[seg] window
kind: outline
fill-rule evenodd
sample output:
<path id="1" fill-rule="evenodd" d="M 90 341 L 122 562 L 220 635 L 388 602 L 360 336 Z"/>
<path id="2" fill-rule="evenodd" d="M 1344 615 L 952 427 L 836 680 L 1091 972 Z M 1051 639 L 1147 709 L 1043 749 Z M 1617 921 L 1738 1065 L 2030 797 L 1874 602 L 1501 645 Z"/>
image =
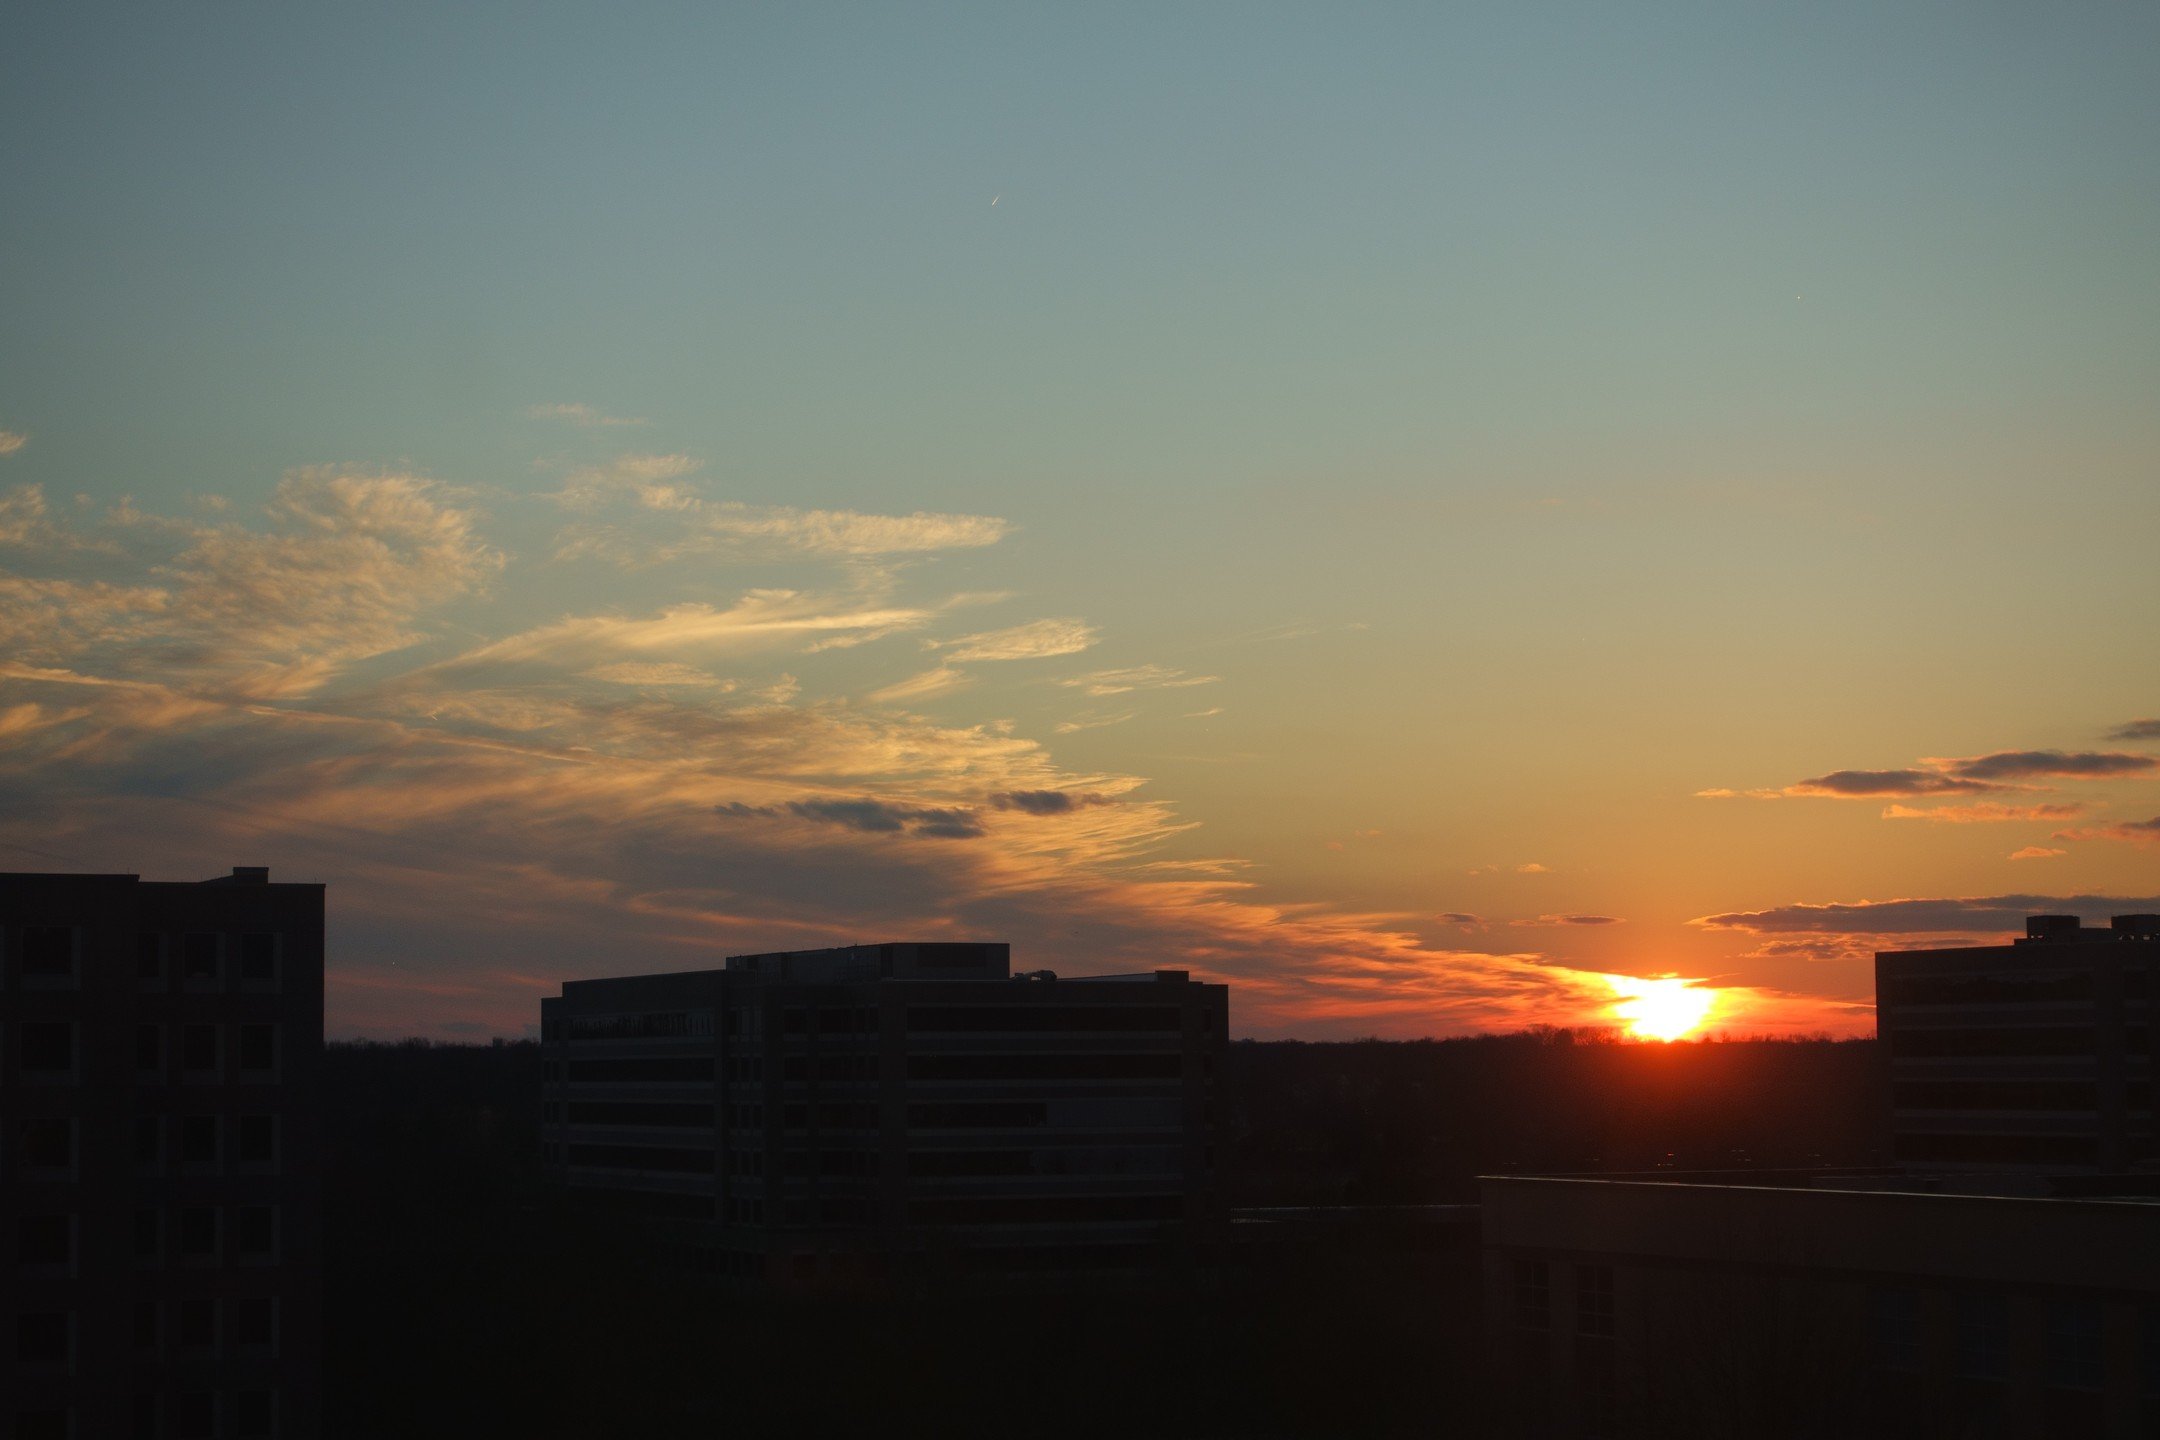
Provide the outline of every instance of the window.
<path id="1" fill-rule="evenodd" d="M 159 1210 L 146 1208 L 135 1211 L 133 1230 L 135 1259 L 141 1263 L 154 1263 L 159 1259 L 162 1248 L 162 1218 Z"/>
<path id="2" fill-rule="evenodd" d="M 258 932 L 243 934 L 240 938 L 240 957 L 239 964 L 240 980 L 245 984 L 271 984 L 277 980 L 278 938 L 275 934 Z"/>
<path id="3" fill-rule="evenodd" d="M 22 933 L 21 973 L 26 980 L 70 980 L 74 973 L 74 931 L 71 927 L 49 926 L 26 926 Z"/>
<path id="4" fill-rule="evenodd" d="M 66 1214 L 23 1216 L 17 1223 L 17 1257 L 19 1263 L 28 1266 L 64 1266 L 72 1263 L 74 1256 L 73 1217 Z"/>
<path id="5" fill-rule="evenodd" d="M 1917 1291 L 1904 1288 L 1877 1289 L 1872 1295 L 1872 1319 L 1876 1365 L 1886 1370 L 1915 1371 L 1921 1370 L 1923 1355 L 1921 1298 Z"/>
<path id="6" fill-rule="evenodd" d="M 183 1207 L 178 1213 L 178 1253 L 183 1259 L 196 1260 L 214 1259 L 217 1253 L 218 1241 L 218 1213 L 215 1208 L 204 1206 Z"/>
<path id="7" fill-rule="evenodd" d="M 35 1119 L 24 1122 L 22 1152 L 26 1165 L 34 1169 L 63 1171 L 72 1169 L 75 1158 L 75 1122 L 67 1119 Z"/>
<path id="8" fill-rule="evenodd" d="M 238 1392 L 234 1395 L 234 1434 L 247 1440 L 274 1435 L 275 1392 L 267 1390 L 247 1390 Z"/>
<path id="9" fill-rule="evenodd" d="M 197 1074 L 216 1072 L 219 1063 L 217 1026 L 195 1024 L 182 1027 L 181 1061 L 185 1071 Z"/>
<path id="10" fill-rule="evenodd" d="M 207 1440 L 216 1433 L 217 1413 L 216 1394 L 210 1391 L 197 1390 L 181 1393 L 174 1408 L 175 1427 L 174 1432 L 178 1440 Z"/>
<path id="11" fill-rule="evenodd" d="M 175 1307 L 175 1340 L 181 1348 L 199 1350 L 215 1349 L 216 1340 L 217 1301 L 208 1297 L 190 1296 L 177 1301 Z"/>
<path id="12" fill-rule="evenodd" d="M 248 1297 L 232 1301 L 231 1315 L 233 1340 L 237 1345 L 267 1349 L 274 1347 L 276 1339 L 276 1300 L 271 1297 Z"/>
<path id="13" fill-rule="evenodd" d="M 137 1166 L 156 1166 L 162 1158 L 162 1117 L 155 1115 L 139 1115 L 133 1120 L 134 1158 Z"/>
<path id="14" fill-rule="evenodd" d="M 75 1037 L 73 1024 L 66 1022 L 27 1022 L 21 1026 L 21 1061 L 25 1071 L 50 1076 L 71 1074 L 74 1068 Z"/>
<path id="15" fill-rule="evenodd" d="M 277 1116 L 269 1114 L 242 1114 L 235 1119 L 234 1159 L 241 1165 L 267 1165 L 277 1163 Z"/>
<path id="16" fill-rule="evenodd" d="M 1616 1332 L 1614 1281 L 1612 1267 L 1605 1265 L 1578 1265 L 1576 1269 L 1577 1333 L 1588 1336 L 1613 1336 Z"/>
<path id="17" fill-rule="evenodd" d="M 70 1440 L 73 1435 L 72 1412 L 67 1409 L 42 1408 L 17 1412 L 14 1433 L 20 1440 Z"/>
<path id="18" fill-rule="evenodd" d="M 162 1072 L 164 1063 L 164 1045 L 163 1028 L 155 1024 L 145 1024 L 136 1026 L 135 1061 L 137 1072 L 153 1074 Z"/>
<path id="19" fill-rule="evenodd" d="M 238 1031 L 238 1061 L 240 1070 L 250 1072 L 266 1072 L 274 1069 L 276 1061 L 276 1027 L 270 1023 L 242 1024 Z"/>
<path id="20" fill-rule="evenodd" d="M 233 1231 L 234 1249 L 241 1258 L 260 1261 L 272 1258 L 275 1248 L 275 1208 L 270 1206 L 251 1205 L 238 1207 L 233 1214 Z"/>
<path id="21" fill-rule="evenodd" d="M 215 1115 L 190 1115 L 182 1117 L 180 1127 L 179 1160 L 183 1165 L 214 1166 L 219 1158 L 219 1118 Z"/>
<path id="22" fill-rule="evenodd" d="M 214 933 L 189 933 L 182 938 L 182 981 L 197 984 L 215 984 L 219 977 L 219 936 Z"/>
<path id="23" fill-rule="evenodd" d="M 1968 1295 L 1961 1298 L 1957 1306 L 1957 1351 L 1958 1373 L 1964 1378 L 1986 1380 L 2006 1380 L 2009 1374 L 2010 1330 L 2008 1307 L 2003 1297 L 1991 1295 Z"/>
<path id="24" fill-rule="evenodd" d="M 33 1365 L 66 1364 L 71 1357 L 71 1316 L 65 1311 L 27 1313 L 20 1316 L 17 1323 L 16 1358 L 23 1363 Z"/>
<path id="25" fill-rule="evenodd" d="M 1544 1331 L 1550 1327 L 1550 1278 L 1548 1263 L 1541 1259 L 1516 1259 L 1513 1264 L 1515 1322 L 1518 1329 Z"/>
<path id="26" fill-rule="evenodd" d="M 164 977 L 164 951 L 162 935 L 154 931 L 140 931 L 137 936 L 137 974 L 139 982 L 155 984 L 161 983 Z"/>
<path id="27" fill-rule="evenodd" d="M 2103 1332 L 2101 1310 L 2095 1301 L 2062 1297 L 2053 1301 L 2048 1310 L 2046 1343 L 2047 1383 L 2052 1387 L 2091 1390 L 2101 1389 L 2104 1379 Z"/>

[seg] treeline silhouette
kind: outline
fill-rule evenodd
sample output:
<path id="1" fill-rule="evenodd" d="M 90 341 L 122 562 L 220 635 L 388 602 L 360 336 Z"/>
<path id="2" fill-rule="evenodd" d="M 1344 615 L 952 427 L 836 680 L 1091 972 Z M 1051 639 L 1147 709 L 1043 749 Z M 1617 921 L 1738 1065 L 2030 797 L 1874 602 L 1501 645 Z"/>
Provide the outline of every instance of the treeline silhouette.
<path id="1" fill-rule="evenodd" d="M 1230 1047 L 1225 1089 L 1233 1128 L 1232 1202 L 1241 1206 L 1474 1202 L 1477 1174 L 1773 1168 L 1882 1164 L 1887 1153 L 1876 1043 L 1871 1039 L 1700 1040 L 1668 1044 L 1625 1041 L 1614 1031 L 1543 1027 L 1518 1033 L 1402 1042 L 1240 1042 Z"/>
<path id="2" fill-rule="evenodd" d="M 539 1171 L 540 1047 L 530 1042 L 471 1045 L 334 1043 L 326 1055 L 328 1418 L 332 1436 L 673 1434 L 700 1422 L 751 1434 L 1303 1436 L 1483 1433 L 1478 1259 L 1469 1245 L 1411 1258 L 1353 1249 L 1279 1267 L 1237 1270 L 1199 1293 L 1141 1299 L 1097 1294 L 943 1298 L 918 1294 L 804 1305 L 731 1294 L 660 1270 L 621 1223 L 580 1210 Z M 1479 1171 L 1860 1163 L 1876 1158 L 1871 1042 L 1817 1040 L 1647 1045 L 1551 1030 L 1436 1042 L 1236 1043 L 1223 1073 L 1233 1203 L 1245 1206 L 1432 1203 L 1472 1199 Z"/>

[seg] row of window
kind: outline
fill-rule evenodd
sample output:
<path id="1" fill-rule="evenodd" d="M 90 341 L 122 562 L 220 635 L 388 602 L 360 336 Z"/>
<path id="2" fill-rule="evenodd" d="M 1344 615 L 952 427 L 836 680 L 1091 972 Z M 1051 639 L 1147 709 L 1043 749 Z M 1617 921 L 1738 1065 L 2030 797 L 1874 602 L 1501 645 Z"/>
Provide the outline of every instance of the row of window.
<path id="1" fill-rule="evenodd" d="M 175 975 L 186 988 L 221 988 L 229 973 L 242 987 L 274 988 L 280 978 L 282 939 L 274 932 L 188 932 L 172 934 L 144 930 L 137 935 L 136 978 L 141 985 L 161 988 Z M 28 925 L 16 932 L 15 969 L 25 983 L 38 988 L 68 988 L 80 981 L 84 946 L 80 927 Z"/>
<path id="2" fill-rule="evenodd" d="M 1953 1080 L 1898 1080 L 1893 1085 L 1894 1104 L 1899 1108 L 1919 1109 L 2091 1112 L 2099 1106 L 2099 1085 L 2091 1080 Z M 2151 1083 L 2144 1081 L 2129 1081 L 2124 1088 L 2125 1105 L 2132 1110 L 2148 1109 L 2151 1103 Z"/>
<path id="3" fill-rule="evenodd" d="M 1183 1055 L 1173 1053 L 1021 1053 L 910 1055 L 907 1064 L 908 1079 L 927 1081 L 1103 1080 L 1177 1079 L 1183 1074 Z"/>
<path id="4" fill-rule="evenodd" d="M 909 1220 L 919 1224 L 1031 1224 L 1054 1223 L 1077 1224 L 1178 1220 L 1185 1214 L 1185 1198 L 1178 1194 L 1086 1196 L 1048 1195 L 955 1196 L 920 1199 L 909 1203 Z"/>
<path id="5" fill-rule="evenodd" d="M 265 1173 L 279 1162 L 281 1117 L 266 1113 L 235 1114 L 139 1115 L 133 1121 L 133 1161 L 144 1169 L 170 1164 L 211 1172 L 227 1164 Z M 30 1118 L 17 1123 L 11 1161 L 16 1169 L 35 1178 L 60 1179 L 74 1178 L 80 1157 L 80 1122 L 73 1118 Z"/>
<path id="6" fill-rule="evenodd" d="M 2099 1159 L 2099 1140 L 2096 1136 L 2060 1135 L 1948 1134 L 1907 1133 L 1896 1136 L 1895 1153 L 1899 1161 L 2028 1165 L 2095 1165 Z"/>
<path id="7" fill-rule="evenodd" d="M 134 1215 L 132 1253 L 137 1264 L 154 1265 L 168 1260 L 195 1265 L 215 1264 L 228 1258 L 241 1263 L 259 1264 L 276 1261 L 279 1243 L 279 1212 L 277 1206 L 252 1204 L 226 1207 L 200 1205 L 138 1209 Z M 14 1262 L 25 1267 L 73 1272 L 79 1260 L 80 1218 L 70 1211 L 19 1216 L 14 1230 Z"/>
<path id="8" fill-rule="evenodd" d="M 192 1390 L 166 1394 L 150 1390 L 136 1395 L 133 1432 L 137 1440 L 207 1440 L 224 1434 L 239 1440 L 268 1440 L 280 1433 L 279 1393 L 271 1389 L 247 1389 L 230 1391 Z M 18 1440 L 89 1440 L 72 1408 L 58 1407 L 14 1411 L 11 1434 Z"/>
<path id="9" fill-rule="evenodd" d="M 1577 1264 L 1574 1268 L 1575 1292 L 1574 1333 L 1581 1336 L 1610 1337 L 1616 1334 L 1617 1319 L 1613 1267 L 1601 1264 Z M 1551 1262 L 1544 1259 L 1519 1257 L 1513 1261 L 1513 1318 L 1517 1329 L 1529 1332 L 1549 1332 L 1553 1322 Z"/>
<path id="10" fill-rule="evenodd" d="M 823 1224 L 867 1224 L 874 1216 L 874 1205 L 869 1196 L 825 1196 L 819 1199 L 795 1198 L 772 1202 L 773 1223 L 796 1225 Z M 752 1226 L 766 1224 L 767 1201 L 758 1197 L 732 1197 L 725 1202 L 722 1213 L 726 1223 Z"/>
<path id="11" fill-rule="evenodd" d="M 2041 1333 L 2042 1378 L 2050 1387 L 2097 1391 L 2105 1385 L 2107 1360 L 2102 1309 L 2096 1300 L 2067 1295 L 2047 1298 L 2036 1317 Z M 2006 1295 L 1962 1292 L 1944 1309 L 1953 1327 L 1949 1356 L 1960 1377 L 1999 1382 L 2010 1378 L 2017 1347 L 2012 1343 L 2018 1317 Z M 1928 1369 L 1929 1349 L 1926 1297 L 1915 1287 L 1890 1286 L 1871 1293 L 1872 1356 L 1879 1369 L 1917 1373 Z M 2155 1329 L 2155 1317 L 2147 1317 L 2148 1344 Z"/>
<path id="12" fill-rule="evenodd" d="M 175 1062 L 183 1078 L 213 1079 L 223 1074 L 229 1061 L 245 1081 L 274 1079 L 280 1052 L 280 1028 L 274 1021 L 233 1024 L 137 1025 L 134 1038 L 134 1062 L 138 1079 L 163 1080 Z M 26 1021 L 14 1027 L 17 1054 L 25 1080 L 68 1083 L 79 1078 L 83 1048 L 80 1023 L 72 1021 Z"/>
<path id="13" fill-rule="evenodd" d="M 2097 1053 L 2097 1034 L 2091 1026 L 2031 1026 L 1914 1028 L 1900 1027 L 1889 1029 L 1889 1051 L 1897 1058 L 1967 1057 L 2039 1057 L 2052 1056 L 2088 1058 Z M 2146 1026 L 2126 1026 L 2123 1034 L 2128 1054 L 2147 1054 L 2148 1034 Z"/>
<path id="14" fill-rule="evenodd" d="M 149 1359 L 171 1351 L 194 1359 L 230 1352 L 247 1359 L 275 1355 L 279 1331 L 279 1300 L 272 1296 L 225 1297 L 186 1296 L 169 1299 L 139 1299 L 133 1304 L 131 1339 L 136 1355 Z M 16 1361 L 29 1366 L 69 1366 L 76 1360 L 79 1342 L 77 1316 L 70 1310 L 24 1312 L 17 1317 L 14 1350 Z"/>
<path id="15" fill-rule="evenodd" d="M 574 1040 L 694 1037 L 713 1035 L 713 1014 L 710 1010 L 691 1011 L 645 1012 L 601 1015 L 575 1015 L 568 1018 L 568 1037 Z"/>

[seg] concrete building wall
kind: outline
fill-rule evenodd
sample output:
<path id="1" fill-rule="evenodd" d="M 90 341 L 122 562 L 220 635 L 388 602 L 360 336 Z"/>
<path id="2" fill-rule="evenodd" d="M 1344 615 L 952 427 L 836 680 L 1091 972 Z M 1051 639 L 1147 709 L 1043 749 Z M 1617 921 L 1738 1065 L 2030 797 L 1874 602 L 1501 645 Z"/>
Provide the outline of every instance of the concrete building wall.
<path id="1" fill-rule="evenodd" d="M 1550 1435 L 2144 1435 L 2160 1424 L 2160 1208 L 2138 1203 L 1566 1179 L 1484 1180 L 1488 1316 L 1511 1410 L 1523 1433 Z"/>
<path id="2" fill-rule="evenodd" d="M 153 884 L 129 875 L 0 875 L 0 1246 L 0 1424 L 23 1436 L 306 1436 L 318 1431 L 321 1322 L 318 1090 L 322 1037 L 323 887 L 268 883 L 266 872 L 248 870 L 207 884 Z"/>

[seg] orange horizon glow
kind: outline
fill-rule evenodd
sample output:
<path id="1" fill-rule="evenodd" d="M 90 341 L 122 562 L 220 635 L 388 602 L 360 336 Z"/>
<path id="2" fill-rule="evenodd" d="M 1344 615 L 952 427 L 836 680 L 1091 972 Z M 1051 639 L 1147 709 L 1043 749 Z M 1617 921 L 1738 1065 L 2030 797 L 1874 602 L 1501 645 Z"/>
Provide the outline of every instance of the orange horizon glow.
<path id="1" fill-rule="evenodd" d="M 1628 1033 L 1639 1039 L 1672 1042 L 1702 1028 L 1716 1005 L 1716 993 L 1677 977 L 1649 978 L 1609 975 L 1605 980 L 1621 998 L 1612 1005 L 1613 1014 L 1625 1023 Z"/>

